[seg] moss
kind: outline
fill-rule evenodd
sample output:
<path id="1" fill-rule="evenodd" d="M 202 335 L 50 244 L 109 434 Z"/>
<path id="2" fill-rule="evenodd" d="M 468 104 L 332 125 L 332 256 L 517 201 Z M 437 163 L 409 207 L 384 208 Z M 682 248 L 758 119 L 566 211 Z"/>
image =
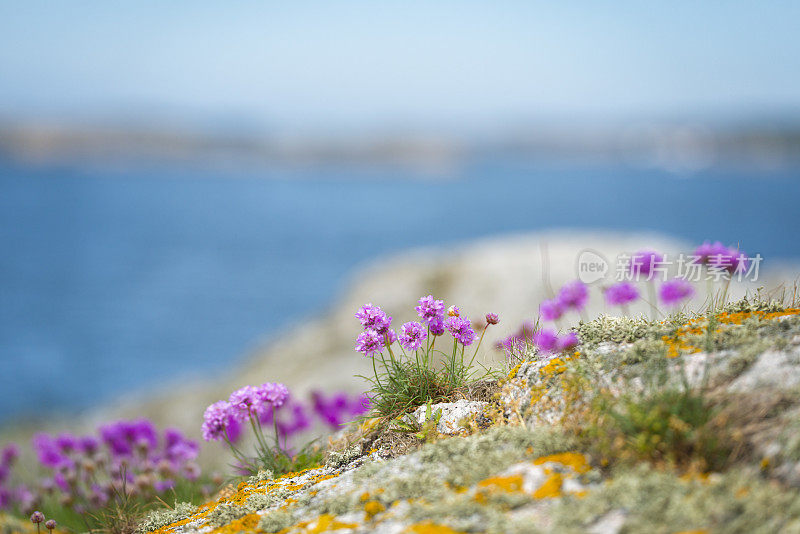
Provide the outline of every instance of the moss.
<path id="1" fill-rule="evenodd" d="M 197 511 L 197 506 L 187 502 L 176 503 L 172 509 L 163 509 L 151 511 L 144 519 L 137 529 L 137 533 L 143 533 L 150 532 L 179 521 L 187 519 Z"/>
<path id="2" fill-rule="evenodd" d="M 743 471 L 737 471 L 715 476 L 715 480 L 679 478 L 675 473 L 658 471 L 644 464 L 634 469 L 616 472 L 610 481 L 582 498 L 564 498 L 553 510 L 554 532 L 583 532 L 601 516 L 613 510 L 626 510 L 627 516 L 622 531 L 628 533 L 669 533 L 685 530 L 707 529 L 717 532 L 767 533 L 780 532 L 798 532 L 800 528 L 800 495 L 797 490 L 783 489 Z"/>
<path id="3" fill-rule="evenodd" d="M 275 510 L 264 515 L 259 524 L 259 528 L 265 532 L 270 533 L 275 533 L 288 528 L 294 524 L 293 514 L 287 510 Z"/>

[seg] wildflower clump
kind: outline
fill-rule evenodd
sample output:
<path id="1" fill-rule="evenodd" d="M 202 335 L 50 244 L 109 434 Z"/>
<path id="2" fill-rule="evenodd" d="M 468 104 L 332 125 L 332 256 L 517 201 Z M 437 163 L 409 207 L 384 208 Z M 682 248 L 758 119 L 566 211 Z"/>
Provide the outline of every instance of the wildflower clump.
<path id="1" fill-rule="evenodd" d="M 500 318 L 494 313 L 487 314 L 480 337 L 470 320 L 463 316 L 458 306 L 451 306 L 446 310 L 443 302 L 429 295 L 419 299 L 415 309 L 420 320 L 408 322 L 402 325 L 398 335 L 390 327 L 392 318 L 377 306 L 367 304 L 361 307 L 355 315 L 364 329 L 357 337 L 355 350 L 372 359 L 373 377 L 367 377 L 372 386 L 371 395 L 375 408 L 380 415 L 395 415 L 426 403 L 446 400 L 458 388 L 469 382 L 473 377 L 471 368 L 488 326 L 498 324 Z M 477 339 L 478 343 L 469 360 L 467 350 Z M 450 334 L 452 345 L 445 341 L 436 341 L 446 333 Z M 441 368 L 437 369 L 437 361 L 441 361 Z"/>
<path id="2" fill-rule="evenodd" d="M 87 436 L 37 434 L 33 439 L 33 447 L 38 457 L 40 465 L 49 475 L 42 482 L 43 493 L 56 496 L 61 504 L 79 514 L 100 510 L 120 498 L 147 500 L 155 498 L 175 488 L 179 481 L 196 481 L 200 475 L 200 468 L 195 460 L 199 452 L 199 443 L 187 438 L 178 430 L 168 428 L 161 434 L 150 420 L 143 419 L 135 421 L 119 421 L 99 427 L 99 437 Z"/>
<path id="3" fill-rule="evenodd" d="M 209 441 L 225 441 L 236 459 L 241 473 L 254 474 L 265 469 L 278 473 L 291 472 L 297 465 L 309 462 L 314 464 L 314 459 L 321 454 L 312 452 L 309 443 L 296 455 L 289 454 L 287 440 L 288 436 L 306 429 L 311 425 L 302 405 L 290 402 L 290 392 L 283 383 L 265 383 L 259 386 L 245 386 L 231 393 L 228 400 L 215 402 L 206 409 L 202 426 L 204 440 Z M 239 425 L 249 426 L 256 441 L 255 456 L 246 455 L 236 444 L 237 439 L 233 438 L 231 428 L 239 428 Z M 290 414 L 290 418 L 280 418 L 287 412 L 278 410 L 287 405 Z M 272 428 L 272 437 L 267 437 L 264 428 L 265 424 Z M 320 407 L 324 403 L 320 397 Z"/>

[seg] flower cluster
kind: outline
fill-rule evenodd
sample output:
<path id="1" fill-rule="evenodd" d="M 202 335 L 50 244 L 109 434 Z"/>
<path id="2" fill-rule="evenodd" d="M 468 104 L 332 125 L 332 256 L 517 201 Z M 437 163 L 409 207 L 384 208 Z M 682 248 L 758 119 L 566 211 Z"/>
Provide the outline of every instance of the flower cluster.
<path id="1" fill-rule="evenodd" d="M 636 301 L 640 296 L 639 291 L 633 283 L 629 282 L 620 282 L 605 289 L 604 293 L 607 304 L 614 306 L 626 306 L 632 302 Z"/>
<path id="2" fill-rule="evenodd" d="M 15 508 L 23 512 L 28 512 L 35 506 L 36 502 L 34 494 L 24 485 L 12 485 L 11 480 L 12 470 L 15 463 L 19 456 L 19 449 L 16 445 L 12 443 L 0 450 L 0 510 L 8 510 Z"/>
<path id="3" fill-rule="evenodd" d="M 678 305 L 684 300 L 692 297 L 695 292 L 692 284 L 685 280 L 681 279 L 676 279 L 662 283 L 659 289 L 659 298 L 665 305 L 673 307 Z"/>
<path id="4" fill-rule="evenodd" d="M 516 332 L 501 340 L 496 343 L 495 348 L 505 351 L 506 360 L 523 359 L 533 341 L 533 337 L 536 330 L 536 325 L 531 322 L 524 322 Z"/>
<path id="5" fill-rule="evenodd" d="M 725 270 L 731 273 L 735 273 L 747 270 L 749 261 L 745 253 L 736 248 L 728 247 L 718 241 L 712 242 L 706 241 L 696 248 L 694 253 L 696 261 L 711 268 L 716 268 Z"/>
<path id="6" fill-rule="evenodd" d="M 154 497 L 174 488 L 178 480 L 196 480 L 200 475 L 200 467 L 195 461 L 199 451 L 198 443 L 188 439 L 179 430 L 167 429 L 160 434 L 151 421 L 142 419 L 137 421 L 120 421 L 99 427 L 99 436 L 77 436 L 67 433 L 54 436 L 43 434 L 35 435 L 32 443 L 40 464 L 50 475 L 41 483 L 44 493 L 55 493 L 59 497 L 61 504 L 81 513 L 102 508 L 119 493 L 124 485 L 129 496 Z"/>
<path id="7" fill-rule="evenodd" d="M 352 397 L 342 392 L 326 397 L 322 392 L 316 391 L 312 393 L 312 405 L 314 413 L 326 424 L 333 429 L 339 429 L 341 425 L 350 421 L 360 415 L 367 413 L 370 408 L 370 401 L 367 395 L 363 394 Z"/>
<path id="8" fill-rule="evenodd" d="M 245 386 L 233 392 L 227 401 L 217 401 L 206 409 L 202 426 L 203 436 L 206 441 L 224 440 L 229 446 L 238 463 L 239 470 L 243 473 L 254 473 L 264 468 L 279 472 L 291 470 L 293 460 L 289 440 L 293 436 L 312 428 L 314 414 L 323 423 L 334 428 L 369 410 L 370 404 L 364 395 L 353 398 L 344 393 L 337 393 L 328 398 L 320 392 L 312 392 L 309 404 L 291 397 L 288 388 L 281 383 L 266 383 L 259 386 Z M 370 306 L 362 308 L 362 322 L 372 325 L 388 325 L 391 320 L 376 307 Z M 248 426 L 252 429 L 256 444 L 256 456 L 246 456 L 238 447 L 243 428 Z M 273 429 L 271 441 L 265 435 L 264 427 Z M 308 449 L 308 445 L 301 450 Z"/>
<path id="9" fill-rule="evenodd" d="M 413 351 L 419 350 L 428 336 L 426 329 L 420 322 L 407 322 L 401 326 L 401 333 L 398 337 L 399 342 L 406 350 Z"/>
<path id="10" fill-rule="evenodd" d="M 447 308 L 443 301 L 428 295 L 420 298 L 415 307 L 419 320 L 403 323 L 397 336 L 389 327 L 391 319 L 383 310 L 371 304 L 363 305 L 355 315 L 363 327 L 363 331 L 356 338 L 355 350 L 372 359 L 374 377 L 372 395 L 376 412 L 382 415 L 392 414 L 400 407 L 439 395 L 442 388 L 456 388 L 464 385 L 472 374 L 471 368 L 488 326 L 499 324 L 498 314 L 490 313 L 485 316 L 485 322 L 472 323 L 455 304 Z M 447 331 L 452 337 L 452 349 L 447 352 L 435 347 L 438 340 Z M 465 349 L 471 346 L 478 340 L 470 360 L 465 364 Z M 442 372 L 438 377 L 432 368 L 441 357 L 443 367 Z M 433 377 L 442 382 L 434 383 Z M 481 330 L 480 337 L 475 330 Z"/>
<path id="11" fill-rule="evenodd" d="M 289 397 L 289 391 L 284 384 L 276 383 L 266 383 L 259 386 L 245 386 L 233 392 L 227 401 L 218 401 L 209 406 L 204 413 L 204 420 L 202 427 L 203 438 L 207 441 L 214 441 L 222 439 L 231 442 L 237 441 L 240 430 L 239 424 L 263 419 L 274 410 L 283 406 Z M 235 432 L 231 432 L 231 426 L 235 426 Z"/>
<path id="12" fill-rule="evenodd" d="M 407 322 L 401 326 L 399 335 L 389 328 L 392 319 L 380 308 L 371 304 L 363 305 L 355 315 L 364 328 L 363 332 L 357 336 L 355 350 L 370 358 L 378 355 L 397 341 L 406 350 L 414 352 L 422 348 L 429 336 L 440 337 L 447 329 L 458 343 L 465 347 L 473 343 L 477 335 L 469 319 L 462 317 L 458 307 L 452 306 L 445 311 L 444 302 L 429 295 L 419 299 L 416 309 L 421 321 Z M 496 314 L 487 314 L 487 325 L 496 324 L 499 320 Z"/>
<path id="13" fill-rule="evenodd" d="M 559 319 L 569 310 L 582 311 L 585 307 L 588 301 L 588 288 L 582 281 L 576 280 L 563 285 L 555 298 L 543 301 L 540 305 L 540 315 L 543 320 L 551 321 L 555 321 Z"/>
<path id="14" fill-rule="evenodd" d="M 632 275 L 639 276 L 648 276 L 648 281 L 658 269 L 665 259 L 664 255 L 655 251 L 650 249 L 646 249 L 633 254 L 630 260 L 630 271 Z"/>
<path id="15" fill-rule="evenodd" d="M 552 329 L 545 328 L 537 331 L 533 336 L 533 342 L 541 354 L 551 354 L 558 353 L 570 350 L 574 348 L 579 344 L 579 340 L 575 332 L 569 332 L 563 335 L 559 335 L 556 331 Z"/>
<path id="16" fill-rule="evenodd" d="M 469 319 L 463 318 L 457 315 L 451 315 L 445 322 L 445 327 L 456 340 L 464 346 L 470 346 L 475 339 L 476 334 Z"/>

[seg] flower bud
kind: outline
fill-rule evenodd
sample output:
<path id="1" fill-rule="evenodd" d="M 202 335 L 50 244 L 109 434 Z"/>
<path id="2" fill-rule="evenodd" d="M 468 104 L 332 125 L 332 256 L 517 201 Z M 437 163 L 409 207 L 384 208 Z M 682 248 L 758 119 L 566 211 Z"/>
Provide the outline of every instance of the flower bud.
<path id="1" fill-rule="evenodd" d="M 46 521 L 45 526 L 48 530 L 52 532 L 55 528 L 57 524 L 55 520 L 53 519 L 49 519 L 51 520 Z"/>
<path id="2" fill-rule="evenodd" d="M 495 325 L 499 323 L 499 318 L 498 314 L 494 313 L 487 313 L 486 316 L 486 320 L 487 324 L 491 325 Z"/>
<path id="3" fill-rule="evenodd" d="M 45 519 L 45 518 L 42 512 L 38 511 L 34 511 L 30 517 L 31 522 L 35 523 L 36 524 L 42 523 Z"/>

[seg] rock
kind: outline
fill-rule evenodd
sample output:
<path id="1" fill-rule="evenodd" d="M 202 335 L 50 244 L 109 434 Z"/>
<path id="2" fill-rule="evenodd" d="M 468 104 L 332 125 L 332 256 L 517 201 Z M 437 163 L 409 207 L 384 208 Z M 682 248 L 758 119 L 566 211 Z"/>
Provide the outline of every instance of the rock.
<path id="1" fill-rule="evenodd" d="M 436 429 L 439 434 L 455 435 L 466 429 L 461 423 L 483 412 L 488 403 L 481 401 L 468 401 L 463 399 L 455 402 L 435 404 L 431 406 L 431 413 L 436 414 L 437 410 L 441 410 L 441 417 L 438 422 Z M 421 426 L 425 422 L 427 406 L 419 406 L 411 415 L 411 419 Z"/>
<path id="2" fill-rule="evenodd" d="M 787 352 L 771 350 L 761 354 L 752 366 L 729 385 L 728 392 L 740 392 L 753 391 L 760 388 L 790 390 L 800 386 L 800 351 Z"/>
<path id="3" fill-rule="evenodd" d="M 602 516 L 586 530 L 590 534 L 615 534 L 619 533 L 624 525 L 627 515 L 623 510 L 616 509 L 609 512 Z"/>

